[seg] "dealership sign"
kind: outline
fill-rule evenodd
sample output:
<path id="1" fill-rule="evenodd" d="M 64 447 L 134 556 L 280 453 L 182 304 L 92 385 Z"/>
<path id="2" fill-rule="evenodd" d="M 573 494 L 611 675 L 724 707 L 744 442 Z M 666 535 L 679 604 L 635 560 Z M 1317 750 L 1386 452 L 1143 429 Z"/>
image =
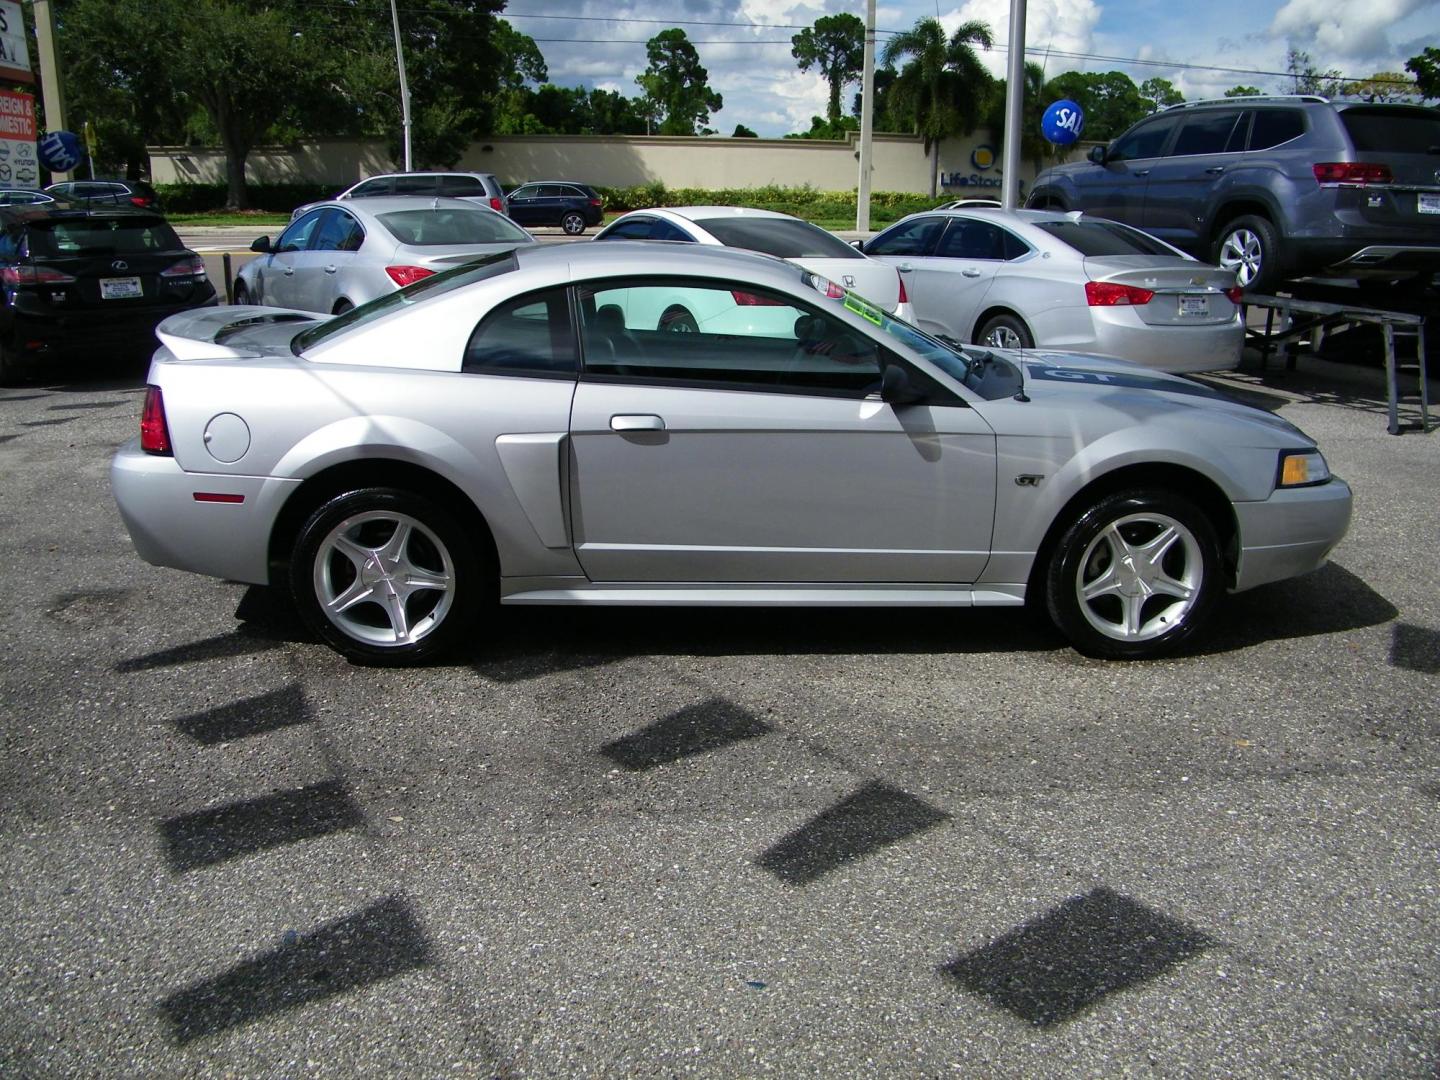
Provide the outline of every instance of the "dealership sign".
<path id="1" fill-rule="evenodd" d="M 0 89 L 0 186 L 35 187 L 39 185 L 39 177 L 36 146 L 35 110 L 33 94 Z"/>
<path id="2" fill-rule="evenodd" d="M 21 6 L 18 0 L 0 0 L 0 80 L 27 82 L 34 82 Z"/>

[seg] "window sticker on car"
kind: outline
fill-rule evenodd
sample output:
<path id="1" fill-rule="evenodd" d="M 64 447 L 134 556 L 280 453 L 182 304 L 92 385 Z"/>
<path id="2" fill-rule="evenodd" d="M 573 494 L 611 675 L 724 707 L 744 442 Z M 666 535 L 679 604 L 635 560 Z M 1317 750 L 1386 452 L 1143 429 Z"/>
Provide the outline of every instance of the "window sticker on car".
<path id="1" fill-rule="evenodd" d="M 882 326 L 883 313 L 877 308 L 853 293 L 846 293 L 844 304 L 845 308 L 878 326 Z"/>

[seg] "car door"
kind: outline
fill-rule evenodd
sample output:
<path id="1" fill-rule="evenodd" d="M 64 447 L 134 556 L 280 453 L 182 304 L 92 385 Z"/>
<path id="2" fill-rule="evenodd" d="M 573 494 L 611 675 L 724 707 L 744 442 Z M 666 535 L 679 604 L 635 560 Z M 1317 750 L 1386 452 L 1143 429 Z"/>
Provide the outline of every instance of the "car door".
<path id="1" fill-rule="evenodd" d="M 570 427 L 572 527 L 577 558 L 591 581 L 626 583 L 842 583 L 971 582 L 988 561 L 995 497 L 995 436 L 978 414 L 935 385 L 936 396 L 926 404 L 891 406 L 876 393 L 884 364 L 899 362 L 877 338 L 827 312 L 743 282 L 655 278 L 578 285 L 583 371 L 575 396 Z M 732 324 L 727 333 L 674 333 L 624 321 L 621 310 L 653 310 L 660 302 L 645 294 L 716 293 L 696 307 L 749 303 L 793 318 L 757 322 L 753 333 Z"/>
<path id="2" fill-rule="evenodd" d="M 1197 111 L 1183 115 L 1168 153 L 1152 162 L 1146 190 L 1141 225 L 1146 231 L 1197 256 L 1202 256 L 1207 245 L 1205 211 L 1210 202 L 1210 193 L 1223 176 L 1227 165 L 1243 150 L 1248 127 L 1248 112 L 1235 108 Z"/>
<path id="3" fill-rule="evenodd" d="M 1172 113 L 1166 113 L 1141 123 L 1123 135 L 1108 148 L 1103 166 L 1096 169 L 1083 169 L 1075 174 L 1080 193 L 1080 209 L 1097 216 L 1105 217 L 1142 228 L 1147 189 L 1151 172 L 1156 162 L 1163 154 L 1179 118 Z"/>
<path id="4" fill-rule="evenodd" d="M 508 196 L 511 218 L 519 224 L 526 225 L 540 224 L 540 185 L 530 184 L 517 189 Z"/>
<path id="5" fill-rule="evenodd" d="M 863 246 L 863 253 L 900 270 L 915 322 L 925 330 L 963 340 L 968 328 L 961 330 L 951 308 L 955 294 L 979 280 L 978 270 L 970 277 L 954 277 L 959 272 L 950 259 L 937 256 L 936 250 L 950 223 L 948 216 L 936 214 L 907 219 L 881 233 Z"/>
<path id="6" fill-rule="evenodd" d="M 276 242 L 271 253 L 261 257 L 264 261 L 258 273 L 256 302 L 269 306 L 309 309 L 302 304 L 304 293 L 301 283 L 306 279 L 298 274 L 312 237 L 329 208 L 322 207 L 304 214 L 285 229 Z"/>
<path id="7" fill-rule="evenodd" d="M 324 210 L 305 251 L 297 254 L 293 282 L 299 299 L 297 306 L 312 311 L 331 313 L 342 298 L 354 307 L 355 299 L 347 294 L 346 286 L 353 274 L 364 232 L 354 217 L 343 209 L 332 207 Z"/>

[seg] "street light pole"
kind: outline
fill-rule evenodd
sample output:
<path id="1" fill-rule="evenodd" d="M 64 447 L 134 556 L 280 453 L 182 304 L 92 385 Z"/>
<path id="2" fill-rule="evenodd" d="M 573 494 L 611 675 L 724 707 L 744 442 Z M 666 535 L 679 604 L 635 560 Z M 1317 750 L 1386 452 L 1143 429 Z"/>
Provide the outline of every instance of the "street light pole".
<path id="1" fill-rule="evenodd" d="M 867 0 L 866 21 L 863 58 L 861 127 L 859 145 L 859 169 L 856 230 L 867 233 L 870 229 L 870 199 L 871 191 L 874 77 L 876 34 L 876 0 Z"/>
<path id="2" fill-rule="evenodd" d="M 412 171 L 412 150 L 410 96 L 407 82 L 396 0 L 391 0 L 392 18 L 401 96 L 404 157 L 404 171 Z"/>
<path id="3" fill-rule="evenodd" d="M 1006 209 L 1016 209 L 1019 203 L 1019 190 L 1021 155 L 1022 106 L 1025 84 L 1025 64 L 1024 57 L 1026 0 L 1011 0 L 1009 31 L 1003 160 L 1002 207 Z"/>

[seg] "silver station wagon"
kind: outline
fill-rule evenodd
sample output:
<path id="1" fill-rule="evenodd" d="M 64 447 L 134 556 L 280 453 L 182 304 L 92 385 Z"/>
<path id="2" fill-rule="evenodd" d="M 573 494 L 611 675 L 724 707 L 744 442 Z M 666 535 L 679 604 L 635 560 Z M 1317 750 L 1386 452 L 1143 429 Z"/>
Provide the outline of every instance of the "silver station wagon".
<path id="1" fill-rule="evenodd" d="M 471 643 L 477 620 L 498 618 L 492 597 L 506 604 L 1018 606 L 1032 600 L 1082 652 L 1109 658 L 1151 657 L 1189 641 L 1223 595 L 1317 568 L 1347 529 L 1352 497 L 1309 438 L 1289 423 L 1183 379 L 1103 358 L 948 346 L 822 277 L 779 259 L 724 248 L 639 242 L 516 249 L 479 258 L 329 320 L 271 308 L 219 308 L 163 322 L 138 438 L 114 457 L 112 487 L 139 554 L 150 562 L 243 582 L 288 586 L 313 631 L 352 660 L 385 665 L 423 661 Z M 678 298 L 715 316 L 692 334 L 657 330 L 656 314 Z"/>

